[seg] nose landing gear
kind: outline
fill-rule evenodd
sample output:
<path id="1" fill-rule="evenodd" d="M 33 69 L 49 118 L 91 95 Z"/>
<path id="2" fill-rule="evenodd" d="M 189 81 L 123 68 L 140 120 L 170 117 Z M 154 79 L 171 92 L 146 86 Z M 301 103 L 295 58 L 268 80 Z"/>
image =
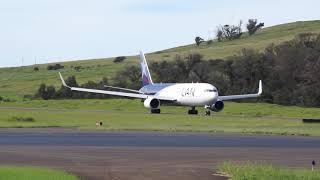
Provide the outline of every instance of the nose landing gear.
<path id="1" fill-rule="evenodd" d="M 160 112 L 160 109 L 151 109 L 151 114 L 160 114 L 161 110 Z"/>

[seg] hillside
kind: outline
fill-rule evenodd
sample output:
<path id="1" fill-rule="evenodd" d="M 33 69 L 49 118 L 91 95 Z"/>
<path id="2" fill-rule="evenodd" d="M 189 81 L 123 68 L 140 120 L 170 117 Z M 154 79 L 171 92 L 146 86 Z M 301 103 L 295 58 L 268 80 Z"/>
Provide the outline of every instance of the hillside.
<path id="1" fill-rule="evenodd" d="M 263 29 L 253 36 L 249 37 L 246 33 L 241 39 L 232 41 L 220 42 L 214 42 L 209 45 L 203 43 L 200 47 L 196 47 L 194 44 L 165 50 L 152 53 L 147 55 L 147 59 L 150 61 L 171 60 L 178 54 L 183 55 L 196 52 L 201 53 L 207 59 L 226 58 L 230 56 L 238 54 L 243 48 L 252 48 L 261 51 L 271 43 L 277 44 L 291 39 L 297 34 L 305 32 L 313 32 L 320 33 L 320 21 L 308 21 L 306 22 L 297 22 L 270 27 Z M 57 71 L 48 71 L 46 68 L 49 64 L 39 65 L 41 71 L 33 72 L 33 66 L 10 68 L 0 68 L 0 96 L 18 99 L 27 94 L 33 94 L 38 87 L 40 83 L 53 84 L 60 87 Z M 64 76 L 75 75 L 80 83 L 90 80 L 99 80 L 103 77 L 111 76 L 116 72 L 125 66 L 133 64 L 137 64 L 138 60 L 137 56 L 130 56 L 123 63 L 115 64 L 112 61 L 113 58 L 97 59 L 77 61 L 73 61 L 62 63 L 60 63 L 66 67 L 62 72 Z M 73 69 L 76 66 L 82 66 L 83 69 L 79 72 Z"/>

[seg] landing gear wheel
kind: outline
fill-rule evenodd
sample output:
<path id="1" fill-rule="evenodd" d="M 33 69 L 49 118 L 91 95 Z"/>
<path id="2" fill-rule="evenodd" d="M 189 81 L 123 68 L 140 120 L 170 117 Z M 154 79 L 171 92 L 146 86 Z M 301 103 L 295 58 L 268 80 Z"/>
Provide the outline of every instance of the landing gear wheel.
<path id="1" fill-rule="evenodd" d="M 188 111 L 188 114 L 191 115 L 197 115 L 198 113 L 198 111 L 194 108 L 196 107 L 192 107 L 192 109 Z"/>
<path id="2" fill-rule="evenodd" d="M 211 115 L 211 111 L 209 110 L 208 109 L 205 113 L 205 116 L 210 116 Z"/>
<path id="3" fill-rule="evenodd" d="M 154 114 L 160 114 L 161 110 L 159 109 L 151 109 L 151 113 Z"/>

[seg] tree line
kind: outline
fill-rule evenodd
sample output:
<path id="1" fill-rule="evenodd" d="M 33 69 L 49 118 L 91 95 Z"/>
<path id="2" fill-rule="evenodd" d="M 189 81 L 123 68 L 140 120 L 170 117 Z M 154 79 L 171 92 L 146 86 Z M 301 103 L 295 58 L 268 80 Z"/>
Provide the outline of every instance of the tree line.
<path id="1" fill-rule="evenodd" d="M 185 57 L 178 55 L 171 61 L 160 61 L 151 63 L 150 68 L 154 82 L 203 82 L 213 84 L 218 88 L 220 95 L 251 93 L 256 92 L 259 79 L 263 80 L 263 94 L 259 101 L 274 103 L 285 105 L 295 105 L 311 107 L 320 107 L 320 34 L 305 33 L 298 35 L 292 40 L 276 45 L 271 44 L 262 52 L 250 49 L 243 49 L 241 54 L 225 59 L 204 59 L 201 54 L 191 54 Z M 105 89 L 104 85 L 113 82 L 111 85 L 135 89 L 141 88 L 141 72 L 139 66 L 128 66 L 112 77 L 110 82 L 105 78 L 98 83 L 90 81 L 79 86 L 88 88 Z M 35 96 L 43 98 L 44 92 L 49 92 L 46 99 L 67 98 L 108 98 L 108 96 L 89 93 L 83 93 L 73 92 L 63 87 L 56 91 L 53 91 L 53 87 L 44 87 L 41 85 Z M 75 76 L 67 78 L 67 83 L 73 86 L 78 86 Z"/>

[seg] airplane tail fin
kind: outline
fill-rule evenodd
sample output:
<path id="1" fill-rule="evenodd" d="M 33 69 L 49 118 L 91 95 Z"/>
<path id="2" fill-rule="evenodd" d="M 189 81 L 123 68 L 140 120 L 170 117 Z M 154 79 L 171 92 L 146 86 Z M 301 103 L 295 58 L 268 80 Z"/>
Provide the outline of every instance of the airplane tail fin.
<path id="1" fill-rule="evenodd" d="M 143 52 L 141 50 L 140 52 L 140 61 L 142 76 L 142 85 L 145 86 L 151 84 L 153 84 L 153 82 L 149 71 L 148 64 L 147 64 L 145 56 Z"/>

